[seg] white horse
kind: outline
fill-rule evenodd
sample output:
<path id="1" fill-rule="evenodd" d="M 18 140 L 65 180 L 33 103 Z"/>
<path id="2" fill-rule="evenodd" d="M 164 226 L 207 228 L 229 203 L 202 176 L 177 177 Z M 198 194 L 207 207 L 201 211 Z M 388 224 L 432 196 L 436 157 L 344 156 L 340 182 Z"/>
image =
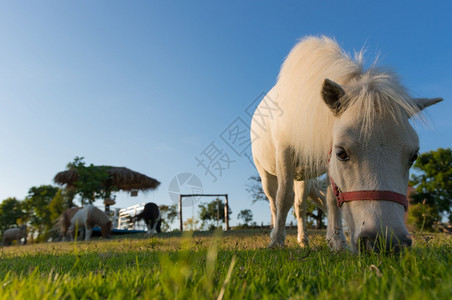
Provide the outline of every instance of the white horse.
<path id="1" fill-rule="evenodd" d="M 394 246 L 408 246 L 412 244 L 404 224 L 404 210 L 407 204 L 406 193 L 410 168 L 417 156 L 419 148 L 417 135 L 408 120 L 425 108 L 442 100 L 438 98 L 430 99 L 412 99 L 393 73 L 373 68 L 366 71 L 362 69 L 360 53 L 354 61 L 341 50 L 336 42 L 326 37 L 306 37 L 294 47 L 283 64 L 276 84 L 263 99 L 254 114 L 251 126 L 253 159 L 262 180 L 263 188 L 269 200 L 272 213 L 275 217 L 274 227 L 271 233 L 271 246 L 283 246 L 285 239 L 285 226 L 287 214 L 295 199 L 295 209 L 298 219 L 298 242 L 304 247 L 308 241 L 305 230 L 306 201 L 311 189 L 303 187 L 313 178 L 327 172 L 332 184 L 328 187 L 326 201 L 328 216 L 327 240 L 333 250 L 348 248 L 342 228 L 342 216 L 350 229 L 352 247 L 357 250 L 359 243 L 375 250 L 374 240 L 379 236 L 383 237 L 387 247 Z M 314 200 L 322 207 L 321 199 Z"/>
<path id="2" fill-rule="evenodd" d="M 94 226 L 97 225 L 101 227 L 101 233 L 103 237 L 108 238 L 111 232 L 112 226 L 112 222 L 108 216 L 102 211 L 93 205 L 89 204 L 82 208 L 77 211 L 72 218 L 71 221 L 70 231 L 73 232 L 78 229 L 83 229 L 81 239 L 85 234 L 85 239 L 86 241 L 90 240 Z"/>
<path id="3" fill-rule="evenodd" d="M 5 246 L 10 245 L 12 241 L 16 240 L 18 244 L 23 237 L 24 239 L 23 245 L 24 244 L 26 244 L 27 240 L 27 232 L 26 225 L 22 225 L 21 227 L 15 228 L 6 229 L 3 234 L 2 241 L 2 245 Z"/>

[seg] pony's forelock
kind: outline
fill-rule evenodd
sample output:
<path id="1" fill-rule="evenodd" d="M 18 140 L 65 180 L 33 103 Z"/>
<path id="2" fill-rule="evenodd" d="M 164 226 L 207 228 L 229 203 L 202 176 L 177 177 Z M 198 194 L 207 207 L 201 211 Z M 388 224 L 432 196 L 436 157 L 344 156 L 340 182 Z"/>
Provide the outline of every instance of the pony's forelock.
<path id="1" fill-rule="evenodd" d="M 345 85 L 346 95 L 343 100 L 343 104 L 346 110 L 351 110 L 353 115 L 361 119 L 361 137 L 366 140 L 370 135 L 376 119 L 383 116 L 389 117 L 399 125 L 402 126 L 408 123 L 401 123 L 398 121 L 408 118 L 412 118 L 423 122 L 423 118 L 419 108 L 400 83 L 396 74 L 390 71 L 377 68 L 372 68 L 364 73 L 352 79 Z"/>

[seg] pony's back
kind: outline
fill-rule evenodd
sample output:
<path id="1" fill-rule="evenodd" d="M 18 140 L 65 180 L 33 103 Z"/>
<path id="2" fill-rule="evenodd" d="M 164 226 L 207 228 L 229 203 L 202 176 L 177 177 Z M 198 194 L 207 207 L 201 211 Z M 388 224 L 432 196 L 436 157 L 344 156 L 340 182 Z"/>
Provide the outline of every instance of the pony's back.
<path id="1" fill-rule="evenodd" d="M 146 223 L 148 219 L 156 219 L 160 215 L 160 211 L 158 206 L 154 203 L 150 202 L 150 203 L 145 204 L 144 208 L 140 213 L 135 216 L 135 221 L 140 221 L 141 219 L 145 219 Z"/>
<path id="2" fill-rule="evenodd" d="M 77 223 L 79 227 L 83 227 L 85 223 L 86 219 L 85 207 L 83 207 L 81 208 L 75 212 L 70 220 L 71 225 L 75 226 Z"/>
<path id="3" fill-rule="evenodd" d="M 88 205 L 87 207 L 86 205 L 87 212 L 88 222 L 95 224 L 96 224 L 102 227 L 106 225 L 107 223 L 111 222 L 110 218 L 102 211 L 96 207 L 92 205 Z"/>

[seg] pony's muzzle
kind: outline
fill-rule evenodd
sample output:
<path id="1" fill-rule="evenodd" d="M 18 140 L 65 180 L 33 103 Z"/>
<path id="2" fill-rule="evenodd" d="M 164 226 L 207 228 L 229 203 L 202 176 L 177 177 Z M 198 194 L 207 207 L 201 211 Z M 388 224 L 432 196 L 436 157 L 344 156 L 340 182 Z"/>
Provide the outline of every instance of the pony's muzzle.
<path id="1" fill-rule="evenodd" d="M 412 240 L 407 234 L 397 239 L 394 235 L 385 237 L 375 232 L 364 231 L 359 234 L 357 241 L 357 247 L 360 252 L 373 252 L 377 253 L 384 252 L 399 252 L 403 248 L 410 247 L 412 244 Z"/>

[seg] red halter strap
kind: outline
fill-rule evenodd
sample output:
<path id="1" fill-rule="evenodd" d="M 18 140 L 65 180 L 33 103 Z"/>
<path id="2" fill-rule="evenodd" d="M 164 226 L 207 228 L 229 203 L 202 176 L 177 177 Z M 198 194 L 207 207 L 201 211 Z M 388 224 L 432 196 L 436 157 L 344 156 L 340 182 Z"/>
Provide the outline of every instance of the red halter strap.
<path id="1" fill-rule="evenodd" d="M 390 191 L 368 190 L 360 191 L 342 192 L 340 188 L 336 185 L 333 179 L 329 177 L 334 194 L 336 198 L 338 207 L 341 207 L 344 202 L 356 201 L 360 200 L 385 201 L 390 201 L 398 203 L 404 206 L 406 212 L 408 208 L 408 201 L 406 195 Z M 329 153 L 330 157 L 331 157 L 332 148 Z M 329 157 L 328 162 L 329 164 L 330 159 Z"/>

